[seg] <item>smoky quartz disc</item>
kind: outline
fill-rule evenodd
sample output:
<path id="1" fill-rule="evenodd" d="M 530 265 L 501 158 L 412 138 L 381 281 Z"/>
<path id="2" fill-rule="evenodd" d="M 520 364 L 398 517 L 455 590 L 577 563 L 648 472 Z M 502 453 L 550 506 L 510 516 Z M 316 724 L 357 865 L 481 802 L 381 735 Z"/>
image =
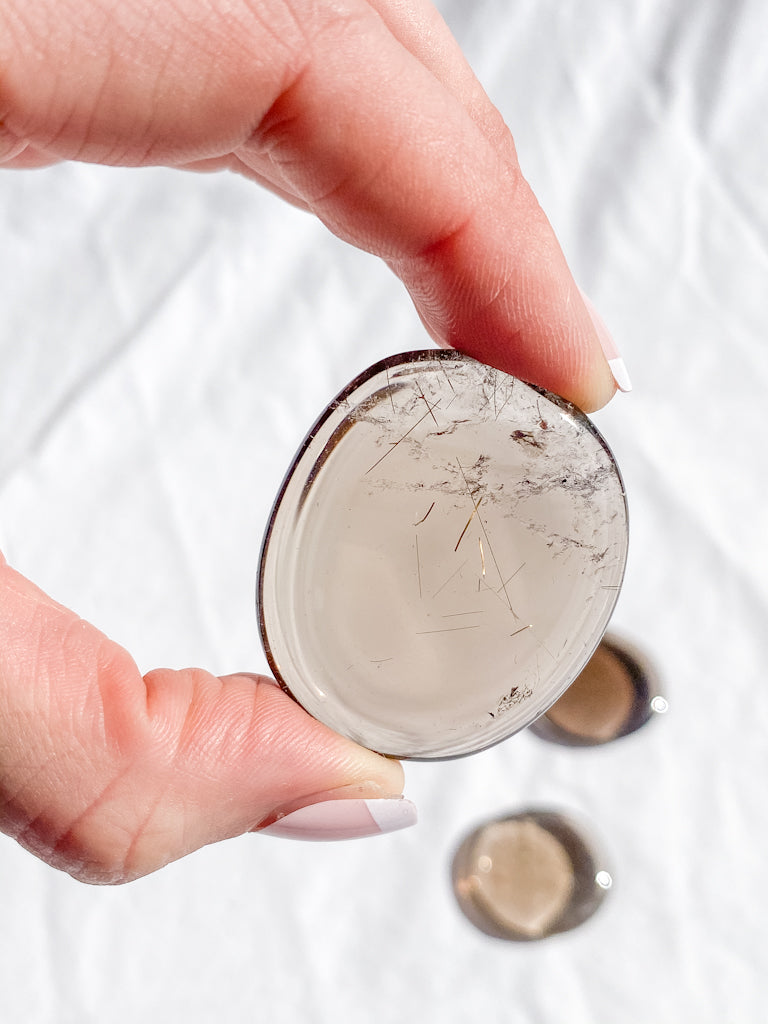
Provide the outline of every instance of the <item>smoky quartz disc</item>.
<path id="1" fill-rule="evenodd" d="M 380 753 L 400 758 L 433 759 L 460 756 L 488 747 L 530 724 L 564 692 L 590 658 L 606 628 L 622 582 L 627 549 L 627 511 L 621 478 L 607 445 L 585 414 L 558 397 L 453 351 L 408 352 L 376 364 L 352 382 L 324 411 L 298 452 L 276 499 L 262 549 L 258 586 L 259 623 L 266 655 L 278 681 L 308 712 L 333 729 Z"/>
<path id="2" fill-rule="evenodd" d="M 467 836 L 455 854 L 452 867 L 453 888 L 459 905 L 467 918 L 487 935 L 515 941 L 533 941 L 575 928 L 594 914 L 612 886 L 612 878 L 581 826 L 559 812 L 532 809 L 487 822 Z"/>
<path id="3" fill-rule="evenodd" d="M 540 738 L 566 746 L 578 747 L 599 746 L 630 735 L 667 710 L 668 702 L 662 694 L 658 675 L 649 658 L 635 646 L 614 635 L 606 634 L 592 657 L 574 682 L 552 707 L 530 727 Z"/>

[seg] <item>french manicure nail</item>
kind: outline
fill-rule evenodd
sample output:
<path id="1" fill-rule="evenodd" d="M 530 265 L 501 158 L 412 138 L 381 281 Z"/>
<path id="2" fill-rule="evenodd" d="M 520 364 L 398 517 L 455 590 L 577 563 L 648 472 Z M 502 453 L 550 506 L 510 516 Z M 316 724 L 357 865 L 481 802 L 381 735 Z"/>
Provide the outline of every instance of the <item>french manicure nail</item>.
<path id="1" fill-rule="evenodd" d="M 582 298 L 595 328 L 599 341 L 619 390 L 626 393 L 632 390 L 631 381 L 623 359 L 620 354 L 613 338 L 605 323 L 592 302 L 586 294 L 580 290 Z"/>
<path id="2" fill-rule="evenodd" d="M 414 803 L 402 797 L 389 799 L 341 799 L 325 801 L 303 807 L 286 815 L 260 831 L 264 834 L 309 841 L 328 841 L 353 839 L 392 832 L 412 826 L 417 822 L 417 813 Z"/>

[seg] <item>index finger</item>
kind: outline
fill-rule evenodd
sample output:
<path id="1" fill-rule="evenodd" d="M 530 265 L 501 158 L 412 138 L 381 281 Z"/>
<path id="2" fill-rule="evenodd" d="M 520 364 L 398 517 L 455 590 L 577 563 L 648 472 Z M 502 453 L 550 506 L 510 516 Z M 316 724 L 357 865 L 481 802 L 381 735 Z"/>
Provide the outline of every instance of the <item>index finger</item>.
<path id="1" fill-rule="evenodd" d="M 145 6 L 137 0 L 120 5 L 88 0 L 78 5 L 77 18 L 63 18 L 61 0 L 3 5 L 0 57 L 4 75 L 0 111 L 4 150 L 16 159 L 73 158 L 107 163 L 230 166 L 241 169 L 317 214 L 337 235 L 382 257 L 403 280 L 429 333 L 436 340 L 559 393 L 588 410 L 605 404 L 615 387 L 594 323 L 577 289 L 551 227 L 521 173 L 508 132 L 479 87 L 450 36 L 422 2 L 412 10 L 388 0 L 339 0 L 331 5 L 289 0 L 242 0 L 204 5 L 188 0 Z"/>
<path id="2" fill-rule="evenodd" d="M 327 26 L 314 40 L 310 53 L 237 155 L 253 171 L 297 195 L 338 235 L 384 258 L 404 282 L 429 333 L 437 341 L 555 391 L 588 410 L 604 405 L 616 389 L 601 341 L 605 338 L 576 286 L 551 227 L 521 173 L 511 136 L 470 70 L 448 30 L 428 4 L 403 5 L 374 0 L 377 9 L 344 26 Z"/>

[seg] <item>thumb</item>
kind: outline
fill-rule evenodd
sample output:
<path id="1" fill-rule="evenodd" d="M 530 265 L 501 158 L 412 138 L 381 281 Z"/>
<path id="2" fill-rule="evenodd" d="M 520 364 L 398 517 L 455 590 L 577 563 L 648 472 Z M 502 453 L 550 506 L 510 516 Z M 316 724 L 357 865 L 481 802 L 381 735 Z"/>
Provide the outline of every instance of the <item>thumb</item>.
<path id="1" fill-rule="evenodd" d="M 402 792 L 402 766 L 360 747 L 313 720 L 269 679 L 242 674 L 219 678 L 196 668 L 179 671 L 160 669 L 143 676 L 127 652 L 11 569 L 0 557 L 0 828 L 42 859 L 86 882 L 117 883 L 140 877 L 204 845 L 266 826 L 278 834 L 336 838 L 386 831 L 414 822 L 409 802 L 386 800 Z M 317 812 L 343 806 L 341 815 Z M 314 804 L 314 814 L 295 810 Z"/>

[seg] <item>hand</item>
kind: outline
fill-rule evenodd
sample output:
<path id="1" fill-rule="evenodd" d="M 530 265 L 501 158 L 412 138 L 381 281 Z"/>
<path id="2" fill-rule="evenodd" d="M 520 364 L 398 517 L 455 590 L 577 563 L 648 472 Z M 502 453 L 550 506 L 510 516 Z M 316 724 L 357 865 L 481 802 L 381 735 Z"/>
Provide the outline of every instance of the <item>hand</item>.
<path id="1" fill-rule="evenodd" d="M 235 169 L 317 215 L 339 236 L 382 257 L 403 280 L 431 337 L 594 409 L 609 399 L 615 386 L 607 360 L 617 354 L 581 299 L 550 227 L 519 170 L 512 138 L 435 11 L 423 0 L 328 0 L 324 3 L 281 0 L 122 0 L 6 0 L 0 14 L 0 166 L 23 168 L 68 159 L 132 166 L 158 164 L 204 170 Z M 403 786 L 400 766 L 361 749 L 312 720 L 270 681 L 245 675 L 217 679 L 200 670 L 152 672 L 143 678 L 126 652 L 20 577 L 0 559 L 0 827 L 43 858 L 84 880 L 113 882 L 138 877 L 205 844 L 269 824 L 307 836 L 367 834 L 410 823 L 410 806 L 395 799 Z"/>

